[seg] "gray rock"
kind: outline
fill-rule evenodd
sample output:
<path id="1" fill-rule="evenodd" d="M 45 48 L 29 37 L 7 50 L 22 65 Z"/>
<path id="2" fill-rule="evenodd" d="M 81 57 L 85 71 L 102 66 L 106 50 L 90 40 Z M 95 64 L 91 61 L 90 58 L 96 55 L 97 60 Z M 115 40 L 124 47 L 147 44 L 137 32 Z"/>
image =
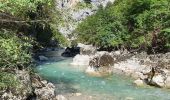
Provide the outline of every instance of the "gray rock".
<path id="1" fill-rule="evenodd" d="M 46 57 L 41 55 L 40 57 L 39 55 L 39 60 L 42 61 L 46 61 L 50 60 Z"/>
<path id="2" fill-rule="evenodd" d="M 7 90 L 9 91 L 4 90 L 2 94 L 2 96 L 0 96 L 0 99 L 3 100 L 26 100 L 33 92 L 33 90 L 31 84 L 30 75 L 28 71 L 22 70 L 16 70 L 15 74 L 16 76 L 16 80 L 20 81 L 18 82 L 20 83 L 16 85 L 19 85 L 15 88 Z"/>
<path id="3" fill-rule="evenodd" d="M 48 84 L 41 88 L 35 88 L 34 94 L 35 92 L 36 95 L 38 100 L 56 100 L 55 97 L 56 97 L 55 92 L 55 87 L 54 89 L 55 86 L 53 84 L 49 83 Z"/>
<path id="4" fill-rule="evenodd" d="M 97 11 L 99 5 L 103 5 L 105 7 L 108 2 L 112 2 L 113 4 L 114 0 L 91 0 L 90 4 L 88 4 L 92 6 L 90 7 L 84 7 L 80 9 L 78 9 L 76 8 L 77 4 L 85 4 L 84 0 L 56 0 L 56 8 L 60 13 L 63 18 L 63 19 L 65 23 L 61 23 L 58 28 L 59 32 L 61 32 L 64 36 L 68 38 L 69 34 L 73 32 L 75 30 L 79 23 L 81 23 L 83 19 L 84 19 L 93 14 Z"/>

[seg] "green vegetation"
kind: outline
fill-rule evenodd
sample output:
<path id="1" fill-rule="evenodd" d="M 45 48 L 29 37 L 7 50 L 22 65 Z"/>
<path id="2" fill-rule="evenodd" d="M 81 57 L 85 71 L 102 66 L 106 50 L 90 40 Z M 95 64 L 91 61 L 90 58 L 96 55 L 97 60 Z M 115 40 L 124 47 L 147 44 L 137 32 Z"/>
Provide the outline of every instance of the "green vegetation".
<path id="1" fill-rule="evenodd" d="M 9 73 L 5 72 L 1 72 L 0 70 L 0 90 L 5 89 L 13 88 L 17 88 L 18 85 L 19 87 L 19 82 L 14 74 Z"/>
<path id="2" fill-rule="evenodd" d="M 78 2 L 75 7 L 77 10 L 85 8 L 91 8 L 92 6 L 90 2 L 91 1 L 84 1 L 86 2 L 81 3 L 83 2 Z"/>
<path id="3" fill-rule="evenodd" d="M 57 45 L 58 43 L 62 44 L 62 43 L 66 44 L 65 37 L 61 35 L 62 34 L 58 32 L 57 27 L 59 20 L 60 16 L 56 16 L 59 15 L 57 10 L 56 12 L 54 0 L 0 0 L 0 90 L 12 87 L 15 87 L 17 83 L 18 83 L 16 77 L 15 79 L 15 69 L 21 69 L 19 70 L 25 69 L 30 70 L 29 66 L 33 65 L 32 64 L 32 53 L 38 49 L 36 48 L 43 47 L 41 46 L 47 47 L 53 45 L 53 43 Z"/>
<path id="4" fill-rule="evenodd" d="M 78 40 L 87 44 L 92 44 L 102 48 L 109 48 L 118 47 L 118 48 L 122 47 L 130 49 L 135 48 L 145 49 L 149 50 L 150 48 L 153 49 L 160 51 L 170 47 L 170 36 L 169 32 L 170 26 L 169 28 L 170 22 L 170 5 L 169 0 L 116 0 L 114 4 L 109 3 L 106 8 L 100 7 L 98 11 L 93 15 L 84 20 L 78 27 L 75 32 L 76 32 L 78 36 Z"/>
<path id="5" fill-rule="evenodd" d="M 31 61 L 31 53 L 29 53 L 31 48 L 32 48 L 32 46 L 29 41 L 30 41 L 30 39 L 24 36 L 22 38 L 18 38 L 15 34 L 15 33 L 10 32 L 6 31 L 1 31 L 0 34 L 0 66 L 3 67 L 9 67 L 7 68 L 11 67 L 15 68 L 20 67 L 25 67 L 29 66 L 29 65 Z"/>
<path id="6" fill-rule="evenodd" d="M 3 23 L 1 27 L 1 28 L 5 28 L 4 27 L 9 29 L 9 25 L 6 24 L 14 25 L 11 27 L 16 27 L 14 29 L 18 28 L 16 29 L 23 32 L 23 33 L 27 33 L 33 35 L 40 44 L 45 46 L 49 44 L 52 38 L 56 39 L 59 43 L 62 43 L 63 39 L 65 39 L 64 37 L 60 38 L 58 38 L 52 36 L 61 35 L 56 28 L 52 28 L 52 26 L 56 26 L 57 27 L 57 25 L 60 20 L 59 12 L 55 9 L 54 0 L 1 0 L 0 3 L 0 14 L 1 12 L 0 18 L 0 22 Z M 4 25 L 5 23 L 6 25 L 6 26 Z M 17 24 L 17 27 L 16 26 Z"/>

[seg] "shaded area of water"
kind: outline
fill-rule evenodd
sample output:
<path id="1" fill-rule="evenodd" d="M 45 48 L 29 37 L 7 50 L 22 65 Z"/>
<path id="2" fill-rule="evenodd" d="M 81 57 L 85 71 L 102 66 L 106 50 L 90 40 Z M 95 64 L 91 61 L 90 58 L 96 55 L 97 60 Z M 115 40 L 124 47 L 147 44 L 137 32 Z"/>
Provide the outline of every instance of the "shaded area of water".
<path id="1" fill-rule="evenodd" d="M 44 78 L 50 81 L 56 85 L 56 88 L 57 94 L 74 93 L 80 92 L 87 95 L 96 96 L 102 100 L 170 100 L 170 91 L 157 88 L 149 87 L 136 87 L 132 85 L 133 80 L 129 78 L 124 76 L 116 75 L 117 74 L 107 77 L 94 77 L 90 76 L 85 73 L 84 72 L 85 67 L 75 66 L 70 65 L 71 60 L 73 59 L 67 59 L 56 62 L 42 64 L 37 67 L 37 72 Z"/>

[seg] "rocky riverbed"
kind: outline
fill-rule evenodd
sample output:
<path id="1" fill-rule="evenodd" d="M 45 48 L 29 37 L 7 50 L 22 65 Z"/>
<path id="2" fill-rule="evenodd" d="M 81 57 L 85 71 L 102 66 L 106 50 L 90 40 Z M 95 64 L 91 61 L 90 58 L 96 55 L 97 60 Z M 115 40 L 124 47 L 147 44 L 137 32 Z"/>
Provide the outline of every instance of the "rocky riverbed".
<path id="1" fill-rule="evenodd" d="M 90 50 L 91 46 L 90 45 L 88 49 L 88 45 L 87 44 L 85 49 L 84 47 L 86 46 L 80 46 L 80 47 L 83 52 L 81 51 L 80 50 L 80 54 L 76 55 L 73 59 L 73 62 L 70 64 L 79 65 L 88 65 L 88 67 L 86 71 L 88 74 L 95 75 L 99 76 L 106 75 L 114 73 L 122 74 L 135 78 L 134 84 L 141 86 L 145 84 L 158 87 L 165 88 L 170 88 L 170 53 L 154 54 L 150 54 L 150 55 L 145 52 L 137 53 L 128 53 L 128 51 L 114 51 L 110 52 L 102 51 L 98 51 L 96 50 L 94 54 L 94 49 L 91 49 L 91 53 Z M 82 53 L 88 50 L 88 54 L 86 53 Z"/>
<path id="2" fill-rule="evenodd" d="M 5 89 L 0 91 L 0 99 L 3 100 L 64 100 L 62 99 L 57 99 L 61 97 L 59 96 L 57 96 L 55 92 L 55 87 L 52 83 L 48 82 L 47 81 L 42 79 L 38 74 L 34 73 L 30 73 L 30 71 L 26 70 L 13 70 L 13 72 L 17 81 L 19 81 L 18 86 L 14 88 Z"/>

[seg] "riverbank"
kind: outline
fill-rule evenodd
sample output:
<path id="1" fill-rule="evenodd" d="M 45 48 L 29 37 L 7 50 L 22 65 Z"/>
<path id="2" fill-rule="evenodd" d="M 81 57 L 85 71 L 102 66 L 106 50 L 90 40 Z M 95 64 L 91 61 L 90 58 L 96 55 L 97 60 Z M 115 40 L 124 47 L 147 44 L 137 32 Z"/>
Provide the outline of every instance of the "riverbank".
<path id="1" fill-rule="evenodd" d="M 169 91 L 167 90 L 147 86 L 137 87 L 133 84 L 134 79 L 127 76 L 118 74 L 114 74 L 114 73 L 110 75 L 98 77 L 89 75 L 85 71 L 88 66 L 73 65 L 69 64 L 72 62 L 72 58 L 65 58 L 65 59 L 54 62 L 48 61 L 36 67 L 37 71 L 41 77 L 42 76 L 45 79 L 53 83 L 56 87 L 56 91 L 57 95 L 64 96 L 66 99 L 71 100 L 79 100 L 80 98 L 83 100 L 106 100 L 104 99 L 111 100 L 127 100 L 130 98 L 133 100 L 142 100 L 140 99 L 149 100 L 157 100 L 155 99 L 163 100 L 167 100 L 170 98 L 169 95 Z"/>
<path id="2" fill-rule="evenodd" d="M 87 44 L 85 49 L 83 45 L 81 48 L 80 54 L 76 55 L 73 59 L 73 62 L 70 64 L 77 65 L 86 65 L 88 66 L 86 72 L 91 75 L 100 76 L 107 75 L 115 73 L 122 74 L 132 77 L 137 80 L 133 82 L 139 86 L 147 84 L 148 85 L 164 88 L 170 88 L 170 80 L 169 82 L 170 76 L 170 54 L 169 52 L 165 53 L 152 54 L 148 54 L 145 52 L 137 53 L 130 53 L 127 51 L 114 51 L 110 52 L 104 51 L 98 51 L 96 50 L 94 54 L 94 49 L 89 49 L 92 47 L 90 45 L 88 49 L 87 48 L 88 45 Z M 86 53 L 84 54 L 85 50 L 86 52 L 87 50 L 88 54 Z M 83 52 L 81 51 L 84 50 Z"/>
<path id="3" fill-rule="evenodd" d="M 48 99 L 56 100 L 57 96 L 55 94 L 55 87 L 52 83 L 48 82 L 47 81 L 42 79 L 39 75 L 34 72 L 31 71 L 27 69 L 19 70 L 18 69 L 12 70 L 4 70 L 6 69 L 0 71 L 8 73 L 10 73 L 14 76 L 14 80 L 18 82 L 15 85 L 15 86 L 2 89 L 1 89 L 0 93 L 1 97 L 0 96 L 1 100 L 50 100 Z M 10 79 L 7 81 L 11 81 Z M 11 84 L 13 84 L 12 82 Z"/>

